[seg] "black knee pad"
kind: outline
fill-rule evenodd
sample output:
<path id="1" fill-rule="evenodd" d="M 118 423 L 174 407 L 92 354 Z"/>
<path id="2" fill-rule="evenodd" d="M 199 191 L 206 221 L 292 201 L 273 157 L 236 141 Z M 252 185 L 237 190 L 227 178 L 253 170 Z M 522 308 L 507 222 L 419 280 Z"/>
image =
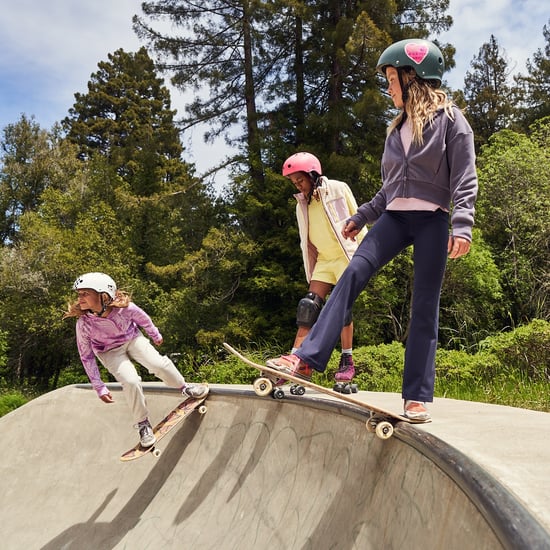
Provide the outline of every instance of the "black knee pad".
<path id="1" fill-rule="evenodd" d="M 319 315 L 324 304 L 324 300 L 314 292 L 308 292 L 305 297 L 300 300 L 297 308 L 296 321 L 298 326 L 310 328 L 314 325 Z"/>

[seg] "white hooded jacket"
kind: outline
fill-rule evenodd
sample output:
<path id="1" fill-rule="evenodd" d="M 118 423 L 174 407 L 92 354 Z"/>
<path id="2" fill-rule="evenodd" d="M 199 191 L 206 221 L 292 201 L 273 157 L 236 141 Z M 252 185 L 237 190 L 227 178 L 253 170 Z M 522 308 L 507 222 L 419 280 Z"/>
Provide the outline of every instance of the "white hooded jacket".
<path id="1" fill-rule="evenodd" d="M 365 229 L 358 235 L 356 241 L 344 238 L 341 233 L 347 221 L 357 210 L 357 204 L 353 194 L 346 183 L 336 180 L 330 180 L 323 176 L 314 192 L 320 200 L 336 238 L 342 249 L 342 254 L 350 260 L 367 230 Z M 308 284 L 310 282 L 317 259 L 317 250 L 309 240 L 308 199 L 301 193 L 293 195 L 297 201 L 296 212 L 305 272 Z"/>

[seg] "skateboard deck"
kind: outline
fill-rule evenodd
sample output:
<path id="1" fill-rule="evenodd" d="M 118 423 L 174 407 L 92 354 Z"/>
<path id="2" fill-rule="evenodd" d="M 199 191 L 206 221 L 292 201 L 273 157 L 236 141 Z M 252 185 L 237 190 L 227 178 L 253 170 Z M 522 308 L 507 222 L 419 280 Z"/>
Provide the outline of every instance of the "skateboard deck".
<path id="1" fill-rule="evenodd" d="M 204 402 L 209 395 L 198 399 L 188 398 L 183 401 L 171 411 L 153 428 L 153 432 L 156 438 L 155 444 L 149 447 L 144 447 L 139 443 L 119 457 L 121 461 L 129 461 L 137 459 L 151 452 L 157 459 L 161 454 L 161 450 L 156 447 L 160 440 L 192 413 L 196 408 L 200 414 L 206 413 L 207 408 Z"/>
<path id="2" fill-rule="evenodd" d="M 282 379 L 292 384 L 290 391 L 292 395 L 304 395 L 305 387 L 351 404 L 365 411 L 369 416 L 366 422 L 367 431 L 375 433 L 380 439 L 387 439 L 393 435 L 394 425 L 398 422 L 415 423 L 414 421 L 403 416 L 342 393 L 333 390 L 303 379 L 252 361 L 228 344 L 224 343 L 225 349 L 250 366 L 260 371 L 261 375 L 254 381 L 253 386 L 255 393 L 260 396 L 271 395 L 276 398 L 281 398 L 285 395 L 281 388 L 275 385 L 276 380 Z"/>

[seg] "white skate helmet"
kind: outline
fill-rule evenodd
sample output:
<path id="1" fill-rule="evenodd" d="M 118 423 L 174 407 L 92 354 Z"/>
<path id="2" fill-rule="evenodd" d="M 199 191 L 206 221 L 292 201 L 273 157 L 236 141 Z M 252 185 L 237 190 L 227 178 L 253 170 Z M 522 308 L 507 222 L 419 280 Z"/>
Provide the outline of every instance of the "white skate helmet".
<path id="1" fill-rule="evenodd" d="M 74 290 L 85 289 L 92 289 L 99 293 L 107 293 L 111 299 L 115 298 L 117 287 L 115 281 L 107 274 L 99 272 L 91 272 L 79 276 L 74 283 L 73 288 Z"/>

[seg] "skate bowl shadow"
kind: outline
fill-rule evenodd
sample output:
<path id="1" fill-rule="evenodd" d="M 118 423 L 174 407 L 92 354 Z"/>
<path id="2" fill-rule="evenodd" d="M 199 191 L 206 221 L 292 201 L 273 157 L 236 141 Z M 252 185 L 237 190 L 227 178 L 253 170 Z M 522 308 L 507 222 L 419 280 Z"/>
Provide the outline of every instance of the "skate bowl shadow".
<path id="1" fill-rule="evenodd" d="M 212 388 L 206 415 L 194 414 L 159 444 L 163 454 L 157 459 L 150 454 L 134 462 L 122 463 L 118 457 L 135 443 L 127 406 L 117 386 L 112 387 L 116 403 L 106 406 L 87 387 L 69 386 L 40 397 L 0 419 L 0 436 L 4 443 L 0 467 L 0 485 L 4 502 L 0 512 L 0 539 L 5 549 L 199 548 L 204 549 L 393 549 L 412 548 L 437 549 L 550 548 L 550 536 L 514 496 L 478 466 L 436 437 L 406 424 L 399 424 L 392 439 L 382 441 L 365 429 L 365 417 L 355 408 L 316 396 L 277 400 L 256 397 L 251 390 L 226 386 Z M 182 399 L 175 392 L 153 385 L 146 387 L 152 419 L 158 420 Z"/>

